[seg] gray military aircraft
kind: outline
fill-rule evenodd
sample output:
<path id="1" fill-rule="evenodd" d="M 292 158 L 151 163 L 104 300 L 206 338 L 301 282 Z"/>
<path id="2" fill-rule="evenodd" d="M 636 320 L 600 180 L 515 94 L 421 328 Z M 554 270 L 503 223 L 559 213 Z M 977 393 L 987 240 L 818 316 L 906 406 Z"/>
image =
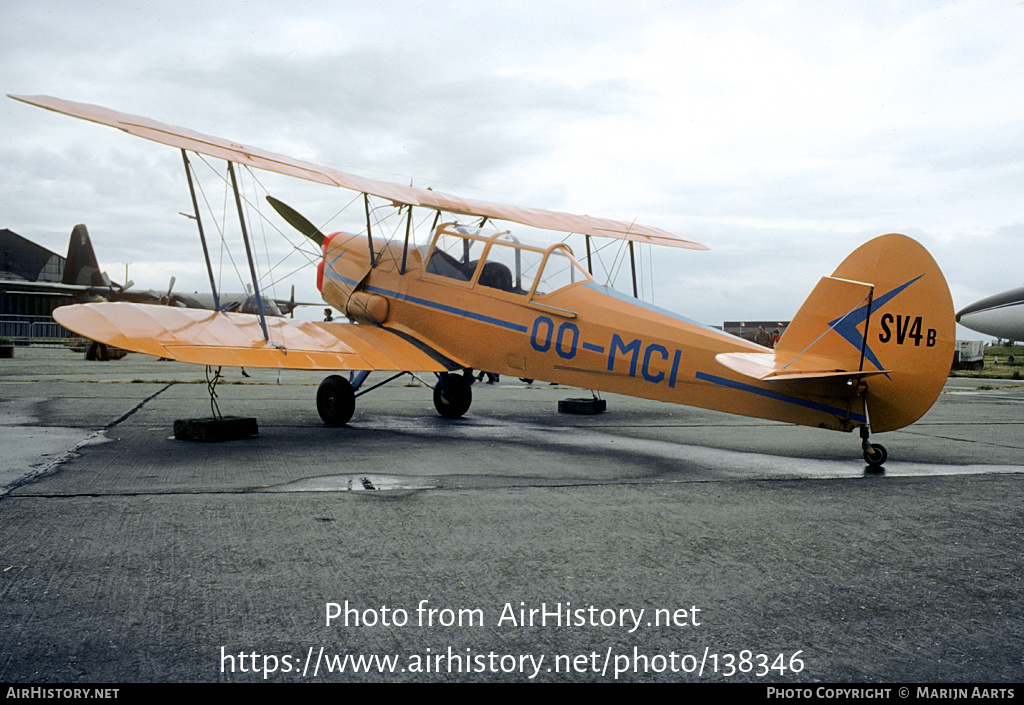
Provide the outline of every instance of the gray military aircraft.
<path id="1" fill-rule="evenodd" d="M 213 295 L 197 293 L 185 294 L 173 292 L 176 278 L 172 276 L 166 290 L 135 289 L 133 280 L 119 285 L 101 270 L 87 229 L 84 224 L 78 224 L 72 229 L 62 282 L 29 281 L 13 283 L 9 287 L 10 291 L 70 295 L 82 302 L 117 301 L 168 305 L 187 308 L 213 310 L 215 306 Z M 221 311 L 258 314 L 256 298 L 250 293 L 235 294 L 222 293 L 219 298 Z M 290 299 L 276 299 L 263 297 L 264 313 L 269 316 L 294 316 L 294 308 L 303 305 L 323 305 L 296 302 L 293 284 Z"/>

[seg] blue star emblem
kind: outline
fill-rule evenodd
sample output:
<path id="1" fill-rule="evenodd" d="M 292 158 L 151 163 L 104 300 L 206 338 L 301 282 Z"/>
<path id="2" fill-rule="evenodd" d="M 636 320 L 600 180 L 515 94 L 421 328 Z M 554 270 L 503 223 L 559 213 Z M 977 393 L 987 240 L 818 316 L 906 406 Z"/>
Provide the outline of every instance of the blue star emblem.
<path id="1" fill-rule="evenodd" d="M 864 335 L 856 328 L 867 319 L 869 306 L 875 311 L 901 293 L 924 275 L 922 274 L 864 305 L 852 312 L 830 322 L 829 326 L 859 351 L 863 348 L 865 357 L 879 370 L 884 368 L 875 354 L 866 342 Z"/>

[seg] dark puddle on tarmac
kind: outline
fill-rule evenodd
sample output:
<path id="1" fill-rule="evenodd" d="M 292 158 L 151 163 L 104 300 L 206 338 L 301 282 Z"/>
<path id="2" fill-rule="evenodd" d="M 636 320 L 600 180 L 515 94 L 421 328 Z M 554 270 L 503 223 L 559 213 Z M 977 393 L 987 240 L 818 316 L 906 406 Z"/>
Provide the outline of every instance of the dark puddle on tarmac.
<path id="1" fill-rule="evenodd" d="M 332 475 L 305 479 L 259 490 L 263 492 L 335 492 L 344 491 L 386 493 L 392 495 L 436 488 L 439 484 L 431 478 L 375 474 L 352 474 L 350 475 Z"/>

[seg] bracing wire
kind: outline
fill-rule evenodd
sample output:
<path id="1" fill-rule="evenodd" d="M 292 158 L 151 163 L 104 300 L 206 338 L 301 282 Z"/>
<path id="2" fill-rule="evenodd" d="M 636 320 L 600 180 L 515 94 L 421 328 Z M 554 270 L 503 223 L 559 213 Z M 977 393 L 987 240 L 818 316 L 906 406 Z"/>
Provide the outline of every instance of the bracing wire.
<path id="1" fill-rule="evenodd" d="M 269 268 L 271 260 L 266 225 L 268 221 L 263 217 L 259 209 L 255 209 L 260 216 L 258 220 L 266 262 Z M 245 172 L 248 173 L 251 179 L 251 187 L 253 194 L 253 202 L 246 201 L 246 209 L 253 209 L 252 203 L 258 202 L 259 196 L 257 189 L 259 185 L 251 168 L 245 166 Z M 260 275 L 260 283 L 262 288 L 265 279 L 269 279 L 269 294 L 271 298 L 276 298 L 276 282 L 270 276 L 270 269 L 266 273 Z M 251 227 L 254 220 L 250 215 L 249 220 Z M 255 265 L 259 268 L 258 257 Z"/>
<path id="2" fill-rule="evenodd" d="M 317 262 L 321 253 L 312 252 L 298 244 L 284 231 L 266 217 L 259 207 L 259 189 L 266 193 L 266 188 L 251 169 L 245 168 L 253 179 L 252 196 L 240 193 L 241 198 L 247 210 L 247 216 L 251 224 L 253 211 L 259 217 L 264 246 L 264 252 L 269 266 L 266 272 L 258 273 L 258 284 L 262 288 L 268 285 L 272 291 L 278 283 L 305 267 Z M 198 155 L 207 167 L 225 185 L 224 200 L 220 217 L 213 220 L 221 241 L 218 289 L 222 289 L 222 284 L 225 255 L 243 288 L 248 289 L 245 277 L 243 277 L 228 245 L 224 225 L 226 221 L 231 188 L 228 178 L 210 165 L 202 155 Z M 290 246 L 290 252 L 275 264 L 270 265 L 269 240 L 267 230 L 268 226 L 283 237 Z M 272 276 L 281 265 L 296 253 L 306 261 L 284 276 L 280 277 Z M 200 181 L 198 188 L 208 212 L 215 213 Z M 348 206 L 338 212 L 343 212 Z"/>
<path id="3" fill-rule="evenodd" d="M 217 287 L 219 292 L 223 290 L 222 285 L 225 253 L 240 282 L 244 283 L 244 279 L 238 269 L 227 243 L 223 224 L 226 220 L 227 204 L 227 191 L 225 191 L 221 214 L 219 218 L 214 217 L 213 221 L 220 240 Z M 207 209 L 212 214 L 216 213 L 208 198 L 200 180 L 197 174 L 196 185 Z M 202 155 L 197 154 L 201 161 L 229 188 L 228 180 L 220 175 L 219 171 L 213 168 Z"/>
<path id="4" fill-rule="evenodd" d="M 827 327 L 815 340 L 808 345 L 781 368 L 784 370 L 794 363 L 804 354 L 816 344 L 829 332 L 834 330 L 849 316 L 867 302 L 871 300 L 873 294 L 873 290 L 861 300 L 840 317 Z"/>

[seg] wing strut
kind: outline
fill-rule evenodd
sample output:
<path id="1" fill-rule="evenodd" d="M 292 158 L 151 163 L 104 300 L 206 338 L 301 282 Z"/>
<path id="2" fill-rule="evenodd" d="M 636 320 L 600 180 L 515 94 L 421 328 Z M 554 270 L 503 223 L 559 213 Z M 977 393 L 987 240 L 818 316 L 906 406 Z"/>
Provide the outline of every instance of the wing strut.
<path id="1" fill-rule="evenodd" d="M 257 308 L 261 327 L 266 341 L 271 343 L 266 321 L 262 297 L 259 289 L 255 267 L 245 221 L 240 194 L 237 183 L 233 162 L 227 161 L 235 198 L 241 229 L 246 250 Z"/>
<path id="2" fill-rule="evenodd" d="M 634 252 L 634 244 L 632 240 L 628 240 L 628 245 L 631 264 L 632 283 L 634 298 L 639 298 L 638 294 L 637 281 L 636 266 Z"/>
<path id="3" fill-rule="evenodd" d="M 181 150 L 185 168 L 193 206 L 208 272 L 214 303 L 215 310 L 220 310 L 219 296 L 216 287 L 214 274 L 205 236 L 200 212 L 194 187 L 191 169 L 186 150 Z"/>
<path id="4" fill-rule="evenodd" d="M 369 194 L 364 192 L 364 204 L 366 217 L 367 237 L 369 248 L 369 259 L 371 267 L 375 266 L 374 255 L 374 249 L 372 235 L 369 198 Z"/>
<path id="5" fill-rule="evenodd" d="M 404 248 L 403 246 L 402 266 L 401 264 L 400 274 L 404 275 L 407 267 L 407 258 L 409 247 L 410 233 L 412 224 L 413 210 L 413 206 L 407 206 L 408 210 L 406 222 Z"/>

